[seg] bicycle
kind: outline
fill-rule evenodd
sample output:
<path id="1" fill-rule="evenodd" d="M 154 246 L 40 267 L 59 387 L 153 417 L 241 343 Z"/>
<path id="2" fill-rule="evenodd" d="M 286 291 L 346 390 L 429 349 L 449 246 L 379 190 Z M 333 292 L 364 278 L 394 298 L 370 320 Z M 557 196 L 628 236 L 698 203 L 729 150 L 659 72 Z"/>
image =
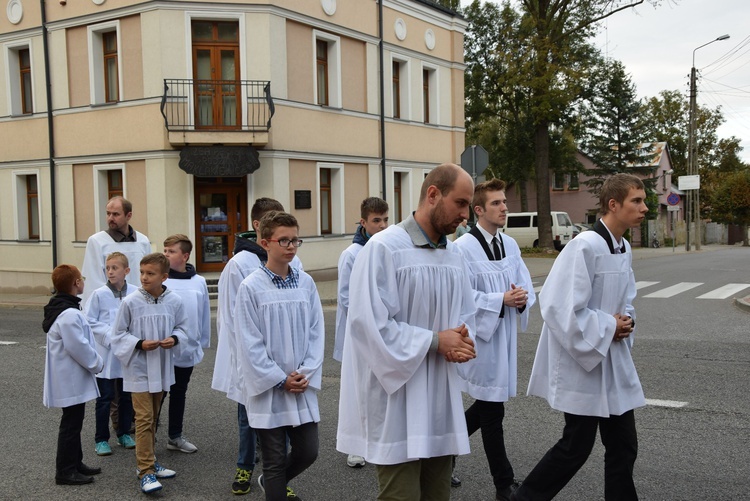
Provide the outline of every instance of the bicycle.
<path id="1" fill-rule="evenodd" d="M 657 237 L 656 231 L 653 231 L 652 234 L 652 242 L 651 246 L 654 248 L 660 248 L 660 243 Z"/>

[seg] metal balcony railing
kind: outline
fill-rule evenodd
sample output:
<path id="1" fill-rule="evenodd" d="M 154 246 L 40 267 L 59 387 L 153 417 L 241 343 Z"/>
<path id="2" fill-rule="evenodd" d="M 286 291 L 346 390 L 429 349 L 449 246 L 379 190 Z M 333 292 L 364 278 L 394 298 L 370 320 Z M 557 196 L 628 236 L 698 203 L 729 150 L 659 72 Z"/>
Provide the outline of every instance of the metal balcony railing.
<path id="1" fill-rule="evenodd" d="M 225 80 L 165 79 L 162 99 L 160 108 L 168 131 L 202 131 L 206 132 L 223 131 L 268 132 L 275 111 L 268 81 Z"/>

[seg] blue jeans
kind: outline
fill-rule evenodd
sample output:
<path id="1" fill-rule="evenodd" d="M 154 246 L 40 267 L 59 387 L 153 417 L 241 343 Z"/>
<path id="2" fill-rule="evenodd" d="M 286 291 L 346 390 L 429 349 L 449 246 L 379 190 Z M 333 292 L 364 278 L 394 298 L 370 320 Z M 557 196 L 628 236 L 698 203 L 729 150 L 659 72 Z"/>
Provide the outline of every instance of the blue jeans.
<path id="1" fill-rule="evenodd" d="M 237 463 L 237 467 L 246 470 L 253 470 L 255 466 L 256 450 L 256 434 L 254 429 L 249 426 L 246 409 L 243 404 L 238 403 L 238 414 L 237 414 L 239 433 L 239 451 Z"/>
<path id="2" fill-rule="evenodd" d="M 182 435 L 186 398 L 186 394 L 193 369 L 193 367 L 185 368 L 174 366 L 175 383 L 170 387 L 169 398 L 169 414 L 168 435 L 169 439 L 176 439 Z"/>
<path id="3" fill-rule="evenodd" d="M 96 398 L 95 409 L 95 417 L 96 421 L 95 436 L 95 442 L 109 441 L 110 435 L 109 429 L 110 409 L 111 402 L 114 398 L 116 389 L 119 391 L 120 398 L 119 403 L 119 413 L 117 435 L 119 437 L 129 432 L 133 421 L 133 410 L 130 392 L 123 391 L 123 378 L 111 379 L 96 378 L 101 397 Z"/>
<path id="4" fill-rule="evenodd" d="M 318 453 L 318 423 L 307 423 L 296 427 L 287 426 L 271 429 L 257 429 L 263 457 L 263 480 L 266 497 L 266 501 L 283 501 L 287 500 L 286 491 L 287 483 L 307 469 L 316 460 Z M 287 455 L 287 438 L 292 451 Z"/>

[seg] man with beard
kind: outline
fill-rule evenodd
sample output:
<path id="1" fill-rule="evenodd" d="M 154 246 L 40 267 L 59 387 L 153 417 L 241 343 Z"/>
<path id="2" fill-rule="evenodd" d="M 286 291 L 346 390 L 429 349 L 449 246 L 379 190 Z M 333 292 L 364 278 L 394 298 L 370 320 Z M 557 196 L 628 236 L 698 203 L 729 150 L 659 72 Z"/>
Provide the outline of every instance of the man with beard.
<path id="1" fill-rule="evenodd" d="M 374 235 L 358 255 L 352 271 L 349 307 L 349 314 L 343 351 L 337 449 L 343 453 L 360 455 L 376 466 L 379 486 L 378 500 L 449 500 L 452 456 L 470 452 L 459 379 L 454 365 L 475 358 L 473 337 L 475 308 L 467 266 L 458 248 L 446 239 L 467 216 L 473 193 L 471 176 L 454 164 L 444 164 L 434 169 L 423 181 L 418 209 L 405 220 Z"/>
<path id="2" fill-rule="evenodd" d="M 98 232 L 88 238 L 81 273 L 86 278 L 87 286 L 82 296 L 82 304 L 85 305 L 90 295 L 107 282 L 106 265 L 106 257 L 111 253 L 117 251 L 125 255 L 130 263 L 139 263 L 144 256 L 152 252 L 151 244 L 147 236 L 134 230 L 129 224 L 132 214 L 132 203 L 121 196 L 116 196 L 109 200 L 106 207 L 108 230 Z M 139 267 L 134 264 L 126 278 L 126 282 L 137 287 L 141 286 Z"/>

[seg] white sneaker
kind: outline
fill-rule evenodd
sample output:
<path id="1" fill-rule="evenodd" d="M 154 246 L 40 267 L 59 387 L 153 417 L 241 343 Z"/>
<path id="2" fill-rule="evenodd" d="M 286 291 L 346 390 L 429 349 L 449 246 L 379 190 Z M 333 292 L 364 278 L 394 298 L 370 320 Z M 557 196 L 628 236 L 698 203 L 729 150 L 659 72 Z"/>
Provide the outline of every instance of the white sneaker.
<path id="1" fill-rule="evenodd" d="M 162 485 L 156 478 L 155 474 L 148 474 L 140 479 L 140 483 L 142 492 L 147 493 L 151 493 L 162 489 Z"/>
<path id="2" fill-rule="evenodd" d="M 176 471 L 163 467 L 160 463 L 156 462 L 154 468 L 155 470 L 154 477 L 163 479 L 172 478 L 176 476 Z M 136 474 L 140 476 L 140 469 L 136 468 Z"/>
<path id="3" fill-rule="evenodd" d="M 198 450 L 196 446 L 190 442 L 182 435 L 174 439 L 169 439 L 167 445 L 167 449 L 170 450 L 180 451 L 186 453 L 193 453 Z"/>
<path id="4" fill-rule="evenodd" d="M 353 455 L 349 454 L 347 460 L 347 465 L 352 468 L 360 468 L 364 466 L 365 466 L 366 462 L 363 456 Z"/>

